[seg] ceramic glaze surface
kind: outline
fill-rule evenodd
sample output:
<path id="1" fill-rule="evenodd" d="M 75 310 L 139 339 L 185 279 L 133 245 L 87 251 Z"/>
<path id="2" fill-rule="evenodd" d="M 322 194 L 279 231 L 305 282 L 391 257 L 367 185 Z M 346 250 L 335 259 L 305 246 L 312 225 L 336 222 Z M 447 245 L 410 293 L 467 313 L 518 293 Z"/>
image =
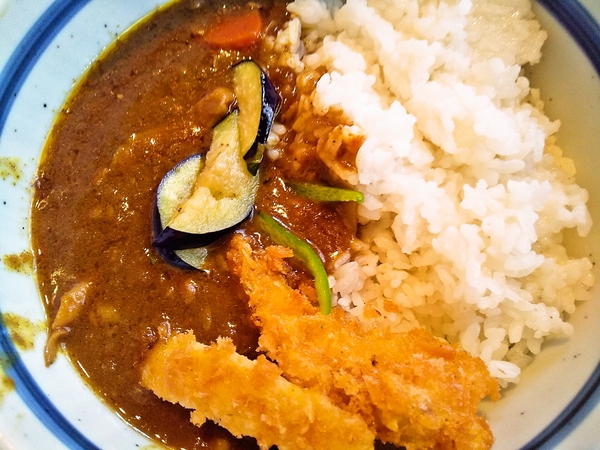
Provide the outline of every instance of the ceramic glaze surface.
<path id="1" fill-rule="evenodd" d="M 119 0 L 35 0 L 0 0 L 0 160 L 13 162 L 16 169 L 0 180 L 0 255 L 18 255 L 29 250 L 29 215 L 31 186 L 41 150 L 54 119 L 74 85 L 90 64 L 115 38 L 162 3 L 158 0 L 123 1 Z M 22 350 L 16 347 L 6 326 L 0 322 L 0 387 L 10 378 L 15 388 L 0 388 L 0 448 L 93 449 L 151 448 L 156 445 L 127 425 L 89 390 L 63 355 L 49 368 L 44 367 L 43 350 L 46 336 L 43 331 L 33 332 L 44 324 L 45 316 L 34 280 L 28 270 L 10 270 L 5 262 L 0 265 L 0 312 L 26 318 L 34 336 L 34 349 Z M 482 405 L 497 439 L 494 449 L 536 448 L 585 449 L 600 448 L 600 326 L 600 290 L 596 286 L 593 300 L 581 305 L 571 319 L 576 335 L 568 340 L 551 342 L 524 373 L 520 384 L 506 392 L 498 403 Z M 549 34 L 542 62 L 531 71 L 532 86 L 540 88 L 550 119 L 561 118 L 560 145 L 578 166 L 577 182 L 590 192 L 589 206 L 595 225 L 587 238 L 572 246 L 576 253 L 591 255 L 594 262 L 600 254 L 600 186 L 596 172 L 600 164 L 600 52 L 600 3 L 596 0 L 540 0 L 535 5 L 536 14 Z"/>

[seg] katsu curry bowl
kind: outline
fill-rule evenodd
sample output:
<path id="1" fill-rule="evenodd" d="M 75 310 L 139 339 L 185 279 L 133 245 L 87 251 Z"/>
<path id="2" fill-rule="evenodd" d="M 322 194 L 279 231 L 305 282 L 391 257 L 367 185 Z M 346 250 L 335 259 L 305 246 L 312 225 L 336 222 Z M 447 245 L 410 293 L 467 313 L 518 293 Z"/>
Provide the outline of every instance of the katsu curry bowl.
<path id="1" fill-rule="evenodd" d="M 591 447 L 600 439 L 588 422 L 598 415 L 600 368 L 600 293 L 596 284 L 599 251 L 600 189 L 596 174 L 600 161 L 600 28 L 592 13 L 574 2 L 484 1 L 215 1 L 201 0 L 117 2 L 41 2 L 33 10 L 7 1 L 0 8 L 0 130 L 1 264 L 0 271 L 0 448 L 60 448 L 371 449 L 490 449 Z"/>

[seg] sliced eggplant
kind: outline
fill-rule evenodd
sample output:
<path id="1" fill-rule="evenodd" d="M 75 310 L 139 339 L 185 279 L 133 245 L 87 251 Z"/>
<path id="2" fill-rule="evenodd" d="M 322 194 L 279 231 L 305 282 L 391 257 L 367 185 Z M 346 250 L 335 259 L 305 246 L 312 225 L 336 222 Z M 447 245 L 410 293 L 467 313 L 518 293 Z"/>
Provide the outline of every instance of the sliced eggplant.
<path id="1" fill-rule="evenodd" d="M 206 245 L 206 237 L 202 242 L 198 242 L 195 235 L 190 235 L 169 229 L 167 225 L 180 203 L 190 196 L 197 177 L 205 164 L 204 155 L 196 154 L 181 162 L 165 175 L 157 190 L 156 201 L 153 216 L 153 231 L 156 238 L 153 244 L 162 258 L 169 263 L 177 267 L 185 269 L 200 269 L 208 251 L 201 246 Z M 161 245 L 161 235 L 163 241 L 166 234 L 176 243 L 167 249 Z"/>
<path id="2" fill-rule="evenodd" d="M 158 187 L 156 203 L 159 222 L 161 227 L 153 243 L 155 247 L 166 248 L 172 250 L 178 250 L 189 249 L 211 245 L 217 241 L 233 229 L 229 228 L 201 234 L 192 234 L 172 228 L 169 224 L 180 205 L 191 197 L 200 172 L 205 166 L 205 155 L 198 154 L 192 156 L 181 162 L 165 176 Z"/>
<path id="3" fill-rule="evenodd" d="M 200 172 L 205 167 L 205 156 L 201 154 L 196 154 L 186 159 L 179 163 L 165 175 L 158 187 L 157 192 L 157 206 L 161 224 L 163 228 L 166 228 L 176 211 L 179 205 L 189 198 L 193 192 L 193 188 Z"/>
<path id="4" fill-rule="evenodd" d="M 233 67 L 234 92 L 238 108 L 214 127 L 212 142 L 206 156 L 194 155 L 179 164 L 164 177 L 159 186 L 156 198 L 156 218 L 154 222 L 155 239 L 153 244 L 165 260 L 179 267 L 191 267 L 201 268 L 207 253 L 206 247 L 216 242 L 232 231 L 252 213 L 259 182 L 257 172 L 263 157 L 265 144 L 275 115 L 281 102 L 280 96 L 261 68 L 253 61 L 246 61 Z"/>
<path id="5" fill-rule="evenodd" d="M 249 173 L 240 151 L 237 111 L 233 111 L 213 129 L 213 139 L 204 164 L 201 158 L 191 158 L 179 164 L 161 183 L 157 197 L 157 201 L 160 219 L 163 229 L 154 241 L 154 246 L 172 250 L 181 250 L 209 245 L 231 231 L 251 213 L 258 188 L 258 177 Z"/>
<path id="6" fill-rule="evenodd" d="M 274 118 L 277 113 L 281 103 L 281 98 L 272 83 L 260 67 L 254 61 L 244 61 L 233 67 L 233 84 L 239 112 L 240 147 L 251 173 L 256 174 L 264 153 L 264 149 Z"/>
<path id="7" fill-rule="evenodd" d="M 197 247 L 199 248 L 194 248 L 178 250 L 173 251 L 176 257 L 180 259 L 187 267 L 183 268 L 188 268 L 190 267 L 195 269 L 202 270 L 207 256 L 208 256 L 208 251 L 206 247 Z"/>
<path id="8" fill-rule="evenodd" d="M 204 261 L 207 255 L 207 249 L 202 247 L 186 250 L 174 250 L 158 246 L 153 242 L 156 250 L 163 260 L 176 267 L 183 269 L 201 269 Z M 155 205 L 152 219 L 154 236 L 159 237 L 163 229 L 161 223 L 159 211 L 157 205 Z M 194 252 L 193 259 L 188 252 Z M 190 262 L 186 262 L 187 259 Z"/>
<path id="9" fill-rule="evenodd" d="M 240 150 L 238 124 L 238 113 L 235 111 L 230 114 L 214 128 L 212 142 L 206 157 L 205 167 L 199 172 L 194 185 L 192 194 L 183 202 L 179 206 L 168 222 L 167 226 L 175 230 L 193 234 L 203 234 L 217 232 L 231 227 L 239 223 L 247 217 L 253 206 L 258 186 L 258 177 L 251 175 L 248 171 Z"/>

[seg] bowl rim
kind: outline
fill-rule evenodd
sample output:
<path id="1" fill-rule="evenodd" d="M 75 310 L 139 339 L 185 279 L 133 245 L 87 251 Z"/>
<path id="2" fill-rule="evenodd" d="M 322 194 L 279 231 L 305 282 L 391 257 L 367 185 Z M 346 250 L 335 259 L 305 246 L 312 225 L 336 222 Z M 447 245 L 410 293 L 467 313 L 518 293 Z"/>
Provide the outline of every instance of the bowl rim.
<path id="1" fill-rule="evenodd" d="M 590 376 L 583 386 L 557 417 L 553 420 L 521 449 L 528 450 L 538 449 L 544 446 L 552 448 L 574 431 L 577 427 L 600 402 L 600 361 Z M 576 0 L 535 0 L 557 20 L 573 39 L 587 57 L 595 70 L 596 74 L 600 76 L 600 25 L 594 17 Z"/>
<path id="2" fill-rule="evenodd" d="M 4 132 L 7 118 L 22 86 L 36 63 L 58 33 L 90 0 L 57 0 L 50 5 L 34 23 L 15 48 L 0 73 L 0 138 Z M 26 406 L 43 424 L 54 435 L 69 448 L 77 448 L 93 450 L 99 449 L 67 420 L 51 401 L 46 396 L 24 364 L 5 324 L 0 309 L 0 353 L 3 360 L 3 370 L 14 382 L 15 390 Z"/>
<path id="3" fill-rule="evenodd" d="M 56 0 L 49 5 L 31 27 L 17 45 L 0 72 L 0 138 L 3 134 L 7 118 L 21 88 L 29 74 L 53 39 L 70 20 L 92 0 Z M 46 396 L 24 364 L 5 324 L 0 309 L 0 355 L 3 361 L 3 370 L 14 381 L 16 392 L 33 414 L 68 448 L 95 449 L 99 448 L 81 433 L 57 408 Z M 528 450 L 556 445 L 573 431 L 600 402 L 600 361 L 585 384 L 556 418 L 522 448 Z M 569 34 L 587 57 L 598 75 L 600 75 L 600 25 L 578 0 L 534 0 L 549 12 Z"/>

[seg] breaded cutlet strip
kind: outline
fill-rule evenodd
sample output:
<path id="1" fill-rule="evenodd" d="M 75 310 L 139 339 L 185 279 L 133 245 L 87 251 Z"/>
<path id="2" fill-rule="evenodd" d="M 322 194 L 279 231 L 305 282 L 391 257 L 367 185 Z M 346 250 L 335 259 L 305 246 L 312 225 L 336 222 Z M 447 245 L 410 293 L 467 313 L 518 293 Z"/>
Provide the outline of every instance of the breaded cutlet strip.
<path id="1" fill-rule="evenodd" d="M 234 345 L 229 338 L 219 338 L 215 344 L 207 346 L 197 342 L 193 334 L 189 333 L 172 335 L 167 341 L 158 343 L 145 362 L 142 374 L 142 384 L 163 399 L 194 410 L 191 415 L 191 421 L 199 427 L 208 419 L 219 424 L 236 436 L 254 436 L 262 450 L 275 445 L 281 450 L 336 449 L 372 449 L 374 445 L 374 436 L 360 416 L 340 409 L 320 392 L 298 387 L 283 378 L 278 367 L 263 356 L 253 361 L 237 353 Z"/>
<path id="2" fill-rule="evenodd" d="M 292 255 L 289 249 L 275 246 L 253 252 L 247 239 L 238 234 L 232 240 L 228 257 L 233 271 L 238 274 L 248 295 L 254 321 L 261 328 L 260 349 L 276 362 L 286 378 L 297 385 L 321 390 L 338 406 L 350 412 L 360 414 L 381 440 L 411 449 L 486 449 L 492 446 L 493 437 L 488 425 L 476 412 L 482 397 L 498 397 L 498 383 L 489 373 L 484 363 L 461 349 L 433 336 L 430 332 L 418 329 L 407 333 L 396 333 L 375 328 L 366 330 L 356 320 L 337 308 L 328 316 L 323 316 L 305 294 L 288 286 L 286 279 L 289 269 L 284 259 Z"/>

